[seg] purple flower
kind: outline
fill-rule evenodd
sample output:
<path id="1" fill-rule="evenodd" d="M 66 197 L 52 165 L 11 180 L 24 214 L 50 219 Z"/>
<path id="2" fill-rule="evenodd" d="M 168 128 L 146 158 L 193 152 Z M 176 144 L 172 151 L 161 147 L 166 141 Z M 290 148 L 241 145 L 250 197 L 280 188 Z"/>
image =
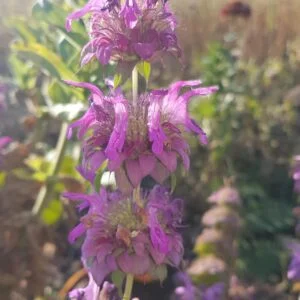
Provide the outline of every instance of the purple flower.
<path id="1" fill-rule="evenodd" d="M 300 193 L 300 155 L 298 155 L 294 157 L 294 162 L 293 175 L 294 185 L 294 189 L 296 193 Z"/>
<path id="2" fill-rule="evenodd" d="M 291 260 L 288 268 L 288 272 L 287 276 L 289 280 L 294 281 L 299 281 L 300 279 L 300 243 L 294 242 L 289 242 L 288 248 L 291 250 L 292 254 Z"/>
<path id="3" fill-rule="evenodd" d="M 214 285 L 202 289 L 202 295 L 201 299 L 204 300 L 222 300 L 224 296 L 225 284 L 221 282 L 220 283 L 212 284 Z"/>
<path id="4" fill-rule="evenodd" d="M 178 286 L 175 290 L 174 294 L 172 298 L 174 300 L 194 300 L 198 299 L 205 300 L 219 300 L 223 299 L 224 292 L 225 288 L 225 284 L 221 282 L 208 286 L 195 286 L 188 275 L 182 272 L 175 275 L 175 280 Z"/>
<path id="5" fill-rule="evenodd" d="M 12 143 L 12 139 L 10 137 L 4 136 L 2 137 L 0 137 L 0 150 L 10 143 L 11 141 Z"/>
<path id="6" fill-rule="evenodd" d="M 69 298 L 72 300 L 120 300 L 117 289 L 114 285 L 108 282 L 107 281 L 103 283 L 101 290 L 100 289 L 100 288 L 94 280 L 91 273 L 88 273 L 89 278 L 89 282 L 87 286 L 84 288 L 77 288 L 73 290 L 69 293 Z"/>
<path id="7" fill-rule="evenodd" d="M 124 192 L 130 192 L 133 187 L 137 187 L 143 178 L 148 175 L 152 176 L 158 183 L 163 183 L 170 173 L 175 171 L 177 167 L 177 157 L 181 158 L 185 168 L 189 169 L 189 145 L 183 135 L 187 132 L 191 132 L 197 135 L 203 144 L 207 143 L 206 135 L 196 122 L 191 119 L 188 112 L 188 105 L 192 96 L 205 96 L 217 91 L 216 87 L 199 88 L 200 81 L 182 81 L 172 84 L 168 90 L 157 90 L 141 95 L 135 106 L 123 96 L 119 90 L 111 92 L 107 97 L 94 85 L 87 83 L 78 83 L 67 81 L 68 84 L 89 89 L 91 93 L 90 99 L 91 106 L 82 118 L 71 124 L 69 132 L 70 137 L 74 128 L 78 128 L 78 138 L 83 141 L 83 159 L 82 172 L 86 178 L 92 179 L 94 175 L 104 161 L 108 159 L 108 170 L 116 172 L 117 185 Z M 184 93 L 180 92 L 184 86 L 190 89 Z"/>
<path id="8" fill-rule="evenodd" d="M 91 16 L 89 30 L 90 40 L 85 46 L 82 51 L 82 65 L 87 64 L 91 59 L 96 58 L 103 64 L 107 64 L 110 60 L 119 61 L 135 62 L 139 60 L 159 60 L 166 51 L 180 58 L 181 51 L 178 45 L 175 31 L 176 23 L 175 18 L 166 5 L 161 1 L 150 0 L 146 1 L 138 0 L 126 0 L 122 6 L 118 1 L 90 0 L 84 7 L 68 16 L 66 24 L 67 30 L 70 30 L 72 21 L 80 18 L 89 12 Z"/>
<path id="9" fill-rule="evenodd" d="M 241 204 L 241 200 L 239 194 L 239 193 L 235 188 L 229 187 L 222 187 L 221 189 L 214 193 L 208 198 L 208 202 L 220 205 L 240 206 Z"/>
<path id="10" fill-rule="evenodd" d="M 98 285 L 102 283 L 105 277 L 114 271 L 119 270 L 125 273 L 131 273 L 137 276 L 146 274 L 150 274 L 154 278 L 163 280 L 166 275 L 166 265 L 178 266 L 182 258 L 183 252 L 182 239 L 177 229 L 181 222 L 182 212 L 182 202 L 178 198 L 172 201 L 166 189 L 157 185 L 149 194 L 145 195 L 140 194 L 139 205 L 129 196 L 125 196 L 118 192 L 107 193 L 103 188 L 99 194 L 90 195 L 66 193 L 65 197 L 74 200 L 82 200 L 78 210 L 88 207 L 88 212 L 81 220 L 80 224 L 76 226 L 70 234 L 69 239 L 72 243 L 80 236 L 85 234 L 82 250 L 82 255 L 89 271 Z"/>
<path id="11" fill-rule="evenodd" d="M 175 275 L 175 280 L 177 287 L 174 292 L 174 294 L 172 298 L 174 300 L 196 300 L 199 293 L 198 289 L 194 286 L 190 278 L 187 274 L 183 272 L 180 272 Z"/>

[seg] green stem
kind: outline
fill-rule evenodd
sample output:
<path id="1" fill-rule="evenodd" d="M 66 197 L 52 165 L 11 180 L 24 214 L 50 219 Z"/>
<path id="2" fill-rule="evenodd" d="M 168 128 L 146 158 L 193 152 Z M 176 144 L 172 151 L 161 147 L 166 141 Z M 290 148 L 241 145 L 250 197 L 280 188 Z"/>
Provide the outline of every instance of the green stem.
<path id="1" fill-rule="evenodd" d="M 131 274 L 127 274 L 126 279 L 125 292 L 124 290 L 123 300 L 131 300 L 132 289 L 133 287 L 134 280 L 134 276 Z"/>
<path id="2" fill-rule="evenodd" d="M 132 72 L 132 86 L 133 102 L 134 106 L 136 105 L 138 98 L 138 71 L 137 66 L 135 66 Z"/>
<path id="3" fill-rule="evenodd" d="M 59 137 L 57 143 L 55 153 L 56 151 L 56 156 L 54 161 L 52 167 L 49 177 L 50 180 L 41 188 L 37 197 L 34 205 L 32 209 L 32 214 L 36 216 L 40 215 L 42 211 L 52 199 L 54 189 L 55 185 L 55 178 L 58 174 L 61 167 L 65 152 L 66 146 L 66 139 L 68 127 L 68 123 L 64 122 L 61 127 Z"/>

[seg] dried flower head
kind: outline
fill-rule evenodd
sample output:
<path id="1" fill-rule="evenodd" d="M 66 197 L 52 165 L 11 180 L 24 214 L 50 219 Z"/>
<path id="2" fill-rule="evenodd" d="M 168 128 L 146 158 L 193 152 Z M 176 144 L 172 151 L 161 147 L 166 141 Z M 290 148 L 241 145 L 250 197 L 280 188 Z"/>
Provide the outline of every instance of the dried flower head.
<path id="1" fill-rule="evenodd" d="M 188 275 L 192 278 L 194 282 L 205 285 L 206 284 L 210 284 L 215 282 L 219 282 L 223 278 L 226 271 L 226 266 L 224 262 L 220 259 L 212 255 L 202 257 L 195 260 L 187 270 Z"/>
<path id="2" fill-rule="evenodd" d="M 130 197 L 124 196 L 119 192 L 107 193 L 104 189 L 98 194 L 91 195 L 67 193 L 66 197 L 72 200 L 82 200 L 79 210 L 88 208 L 88 213 L 81 219 L 81 223 L 73 229 L 69 237 L 70 241 L 74 242 L 80 235 L 85 234 L 84 242 L 82 248 L 82 256 L 96 283 L 100 285 L 106 276 L 116 270 L 137 275 L 151 274 L 152 278 L 163 280 L 166 275 L 166 265 L 178 266 L 182 258 L 183 253 L 182 238 L 177 231 L 181 221 L 182 209 L 182 202 L 178 198 L 172 201 L 166 189 L 157 185 L 148 195 L 140 195 L 139 205 Z"/>
<path id="3" fill-rule="evenodd" d="M 216 87 L 199 88 L 200 81 L 182 81 L 172 84 L 168 90 L 157 90 L 141 95 L 135 105 L 126 99 L 119 90 L 113 91 L 106 97 L 95 85 L 84 83 L 78 83 L 67 81 L 71 85 L 89 89 L 91 93 L 91 106 L 83 117 L 70 126 L 69 135 L 70 137 L 74 128 L 78 128 L 78 138 L 83 141 L 83 158 L 82 172 L 86 178 L 93 180 L 93 176 L 104 161 L 108 159 L 108 170 L 116 172 L 117 186 L 124 192 L 129 192 L 133 187 L 137 187 L 143 178 L 148 175 L 152 176 L 158 183 L 163 183 L 170 173 L 175 171 L 177 167 L 177 157 L 181 158 L 185 168 L 189 169 L 189 146 L 184 136 L 187 131 L 195 133 L 203 144 L 208 143 L 205 133 L 190 117 L 188 111 L 188 105 L 192 96 L 206 96 L 216 91 Z M 184 86 L 190 89 L 184 93 L 180 92 Z"/>
<path id="4" fill-rule="evenodd" d="M 300 279 L 300 243 L 292 241 L 289 241 L 287 246 L 291 252 L 291 260 L 288 268 L 288 272 L 287 276 L 289 280 L 294 281 L 299 281 Z"/>
<path id="5" fill-rule="evenodd" d="M 90 0 L 84 7 L 68 16 L 66 26 L 67 30 L 70 30 L 72 21 L 81 18 L 87 13 L 91 14 L 89 29 L 90 41 L 84 48 L 82 52 L 82 64 L 86 64 L 93 58 L 97 58 L 101 64 L 107 64 L 110 60 L 117 61 L 126 61 L 151 60 L 160 59 L 165 52 L 171 53 L 178 57 L 181 57 L 181 51 L 177 43 L 177 39 L 175 31 L 176 23 L 175 18 L 163 1 L 151 0 L 146 1 L 140 0 L 126 0 L 122 5 L 119 1 L 113 0 L 109 1 L 97 0 Z"/>
<path id="6" fill-rule="evenodd" d="M 246 19 L 250 17 L 252 13 L 250 5 L 242 1 L 231 1 L 224 6 L 221 12 L 221 15 L 228 17 L 230 16 L 233 17 L 239 17 L 244 18 Z"/>
<path id="7" fill-rule="evenodd" d="M 203 215 L 202 222 L 205 226 L 210 227 L 216 227 L 226 231 L 227 230 L 237 230 L 240 228 L 241 224 L 241 220 L 238 214 L 233 210 L 224 206 L 218 206 L 209 210 Z"/>
<path id="8" fill-rule="evenodd" d="M 230 187 L 224 187 L 219 190 L 215 192 L 208 198 L 208 202 L 220 205 L 239 206 L 241 205 L 241 201 L 239 193 L 237 190 L 237 189 Z"/>

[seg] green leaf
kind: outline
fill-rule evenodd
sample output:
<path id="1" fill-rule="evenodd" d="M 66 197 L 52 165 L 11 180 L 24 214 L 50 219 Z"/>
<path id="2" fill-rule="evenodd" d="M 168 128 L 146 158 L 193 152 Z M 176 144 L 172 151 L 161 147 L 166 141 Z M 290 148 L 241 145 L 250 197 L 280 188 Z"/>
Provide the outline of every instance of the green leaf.
<path id="1" fill-rule="evenodd" d="M 125 274 L 122 272 L 118 270 L 112 273 L 111 277 L 113 284 L 117 287 L 119 295 L 120 295 L 121 298 L 122 294 L 123 290 L 122 292 L 123 283 L 125 278 Z"/>
<path id="2" fill-rule="evenodd" d="M 175 174 L 173 172 L 171 175 L 171 195 L 175 190 L 177 182 L 177 178 Z"/>
<path id="3" fill-rule="evenodd" d="M 54 79 L 49 85 L 48 88 L 48 94 L 54 103 L 61 104 L 66 103 L 66 104 L 70 102 L 71 95 L 69 92 L 69 88 L 64 84 Z"/>
<path id="4" fill-rule="evenodd" d="M 101 179 L 105 170 L 107 166 L 107 162 L 105 161 L 98 170 L 94 181 L 94 186 L 96 191 L 98 192 L 100 190 L 101 186 Z"/>
<path id="5" fill-rule="evenodd" d="M 30 29 L 28 25 L 28 20 L 24 19 L 26 18 L 16 17 L 11 17 L 5 21 L 5 25 L 9 27 L 10 28 L 15 29 L 21 38 L 25 41 L 30 43 L 33 42 L 37 42 L 37 39 L 33 32 Z"/>
<path id="6" fill-rule="evenodd" d="M 152 276 L 156 279 L 160 280 L 160 282 L 162 282 L 166 279 L 167 275 L 167 269 L 166 265 L 159 265 L 153 269 L 151 273 Z"/>
<path id="7" fill-rule="evenodd" d="M 54 200 L 49 203 L 49 204 L 42 212 L 41 217 L 43 221 L 46 225 L 52 225 L 58 222 L 58 221 L 62 215 L 63 210 L 63 206 L 61 201 L 59 200 Z"/>
<path id="8" fill-rule="evenodd" d="M 10 55 L 8 61 L 10 70 L 13 76 L 14 80 L 16 84 L 21 89 L 25 90 L 29 90 L 35 87 L 37 78 L 36 73 L 37 73 L 35 69 L 33 68 L 31 63 L 25 62 L 18 58 L 16 54 L 15 53 Z"/>
<path id="9" fill-rule="evenodd" d="M 49 25 L 54 25 L 60 32 L 62 34 L 67 38 L 72 45 L 76 48 L 83 46 L 87 41 L 87 36 L 85 28 L 80 22 L 73 22 L 72 27 L 72 32 L 67 33 L 65 27 L 64 28 L 66 18 L 69 13 L 65 8 L 65 6 L 55 4 L 55 3 L 45 0 L 36 3 L 33 7 L 32 11 L 32 15 L 37 21 L 41 22 L 45 22 Z"/>
<path id="10" fill-rule="evenodd" d="M 144 77 L 147 83 L 148 83 L 150 77 L 151 71 L 151 65 L 150 63 L 146 61 L 141 61 L 143 62 L 138 63 L 137 67 L 138 69 L 138 73 L 139 71 L 140 75 Z"/>
<path id="11" fill-rule="evenodd" d="M 67 79 L 72 80 L 79 81 L 72 71 L 67 67 L 60 57 L 45 46 L 41 44 L 37 43 L 32 43 L 26 44 L 22 42 L 16 42 L 11 45 L 12 50 L 16 52 L 26 58 L 34 62 L 38 66 L 46 73 L 60 80 L 63 79 Z"/>
<path id="12" fill-rule="evenodd" d="M 4 172 L 0 172 L 0 187 L 3 187 L 6 181 L 6 173 Z"/>
<path id="13" fill-rule="evenodd" d="M 122 74 L 118 73 L 116 73 L 114 77 L 114 88 L 116 88 L 121 84 L 122 80 Z"/>

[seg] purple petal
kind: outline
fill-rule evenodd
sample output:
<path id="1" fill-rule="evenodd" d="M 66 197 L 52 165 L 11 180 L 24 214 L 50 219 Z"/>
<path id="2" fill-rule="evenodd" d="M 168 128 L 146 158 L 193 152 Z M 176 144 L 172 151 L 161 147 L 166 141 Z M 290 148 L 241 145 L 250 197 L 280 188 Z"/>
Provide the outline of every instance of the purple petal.
<path id="1" fill-rule="evenodd" d="M 130 193 L 132 191 L 133 187 L 130 182 L 128 178 L 124 169 L 123 168 L 119 168 L 115 173 L 116 182 L 119 189 L 126 195 Z"/>
<path id="2" fill-rule="evenodd" d="M 108 144 L 106 148 L 105 153 L 109 159 L 113 160 L 117 159 L 117 158 L 119 154 L 122 150 L 125 140 L 127 128 L 128 120 L 128 113 L 127 108 L 124 102 L 125 101 L 122 97 L 118 97 L 115 101 L 114 105 L 115 115 L 115 122 L 112 134 L 111 135 Z"/>
<path id="3" fill-rule="evenodd" d="M 155 263 L 158 265 L 162 264 L 165 260 L 166 256 L 166 254 L 162 252 L 159 251 L 152 246 L 154 245 L 149 245 L 149 247 L 148 248 L 151 255 Z"/>
<path id="4" fill-rule="evenodd" d="M 149 107 L 148 112 L 148 120 L 149 138 L 152 143 L 152 150 L 155 154 L 159 154 L 163 151 L 164 143 L 167 138 L 161 126 L 161 99 L 157 99 L 160 97 L 155 97 L 157 98 L 154 98 Z"/>
<path id="5" fill-rule="evenodd" d="M 140 168 L 140 164 L 139 164 L 138 160 L 130 160 L 130 159 L 126 161 L 126 168 L 128 176 L 130 180 L 134 187 L 137 187 L 140 183 L 143 177 L 142 172 Z"/>
<path id="6" fill-rule="evenodd" d="M 121 12 L 120 11 L 120 16 L 122 16 L 124 18 L 126 26 L 132 29 L 137 25 L 139 15 L 141 13 L 135 0 L 126 0 L 126 3 L 123 8 Z"/>
<path id="7" fill-rule="evenodd" d="M 204 131 L 202 129 L 195 121 L 191 119 L 187 119 L 186 122 L 186 127 L 191 130 L 195 132 L 198 136 L 201 143 L 205 145 L 209 144 L 208 143 L 208 140 L 206 135 Z"/>
<path id="8" fill-rule="evenodd" d="M 90 83 L 84 82 L 77 82 L 69 80 L 65 80 L 63 81 L 69 85 L 77 87 L 82 88 L 88 89 L 92 94 L 95 94 L 101 97 L 103 97 L 103 94 L 101 90 L 96 86 Z"/>
<path id="9" fill-rule="evenodd" d="M 124 252 L 124 253 L 120 255 L 117 259 L 118 264 L 121 270 L 125 273 L 131 273 L 135 275 L 142 275 L 149 271 L 151 264 L 150 259 L 148 255 L 140 256 L 136 254 L 128 254 L 128 252 Z"/>
<path id="10" fill-rule="evenodd" d="M 160 153 L 155 155 L 159 158 L 159 159 L 170 172 L 174 172 L 176 170 L 177 166 L 177 156 L 175 152 L 168 151 L 163 151 Z"/>
<path id="11" fill-rule="evenodd" d="M 85 233 L 86 229 L 84 225 L 81 223 L 79 224 L 74 228 L 73 228 L 71 232 L 69 233 L 68 238 L 69 243 L 73 244 L 77 239 L 78 238 Z"/>
<path id="12" fill-rule="evenodd" d="M 170 173 L 161 163 L 157 162 L 154 169 L 153 170 L 150 175 L 151 175 L 152 178 L 158 182 L 158 183 L 163 184 L 165 180 L 166 180 Z"/>
<path id="13" fill-rule="evenodd" d="M 152 155 L 143 154 L 139 156 L 139 163 L 140 167 L 143 177 L 144 177 L 150 174 L 154 168 L 156 163 L 156 160 L 154 156 Z"/>
<path id="14" fill-rule="evenodd" d="M 96 259 L 92 264 L 90 268 L 90 272 L 91 272 L 94 279 L 97 284 L 100 285 L 102 284 L 106 276 L 107 276 L 114 271 L 117 270 L 117 264 L 116 266 L 115 262 L 111 261 L 108 263 L 104 262 L 100 263 L 98 263 Z"/>

